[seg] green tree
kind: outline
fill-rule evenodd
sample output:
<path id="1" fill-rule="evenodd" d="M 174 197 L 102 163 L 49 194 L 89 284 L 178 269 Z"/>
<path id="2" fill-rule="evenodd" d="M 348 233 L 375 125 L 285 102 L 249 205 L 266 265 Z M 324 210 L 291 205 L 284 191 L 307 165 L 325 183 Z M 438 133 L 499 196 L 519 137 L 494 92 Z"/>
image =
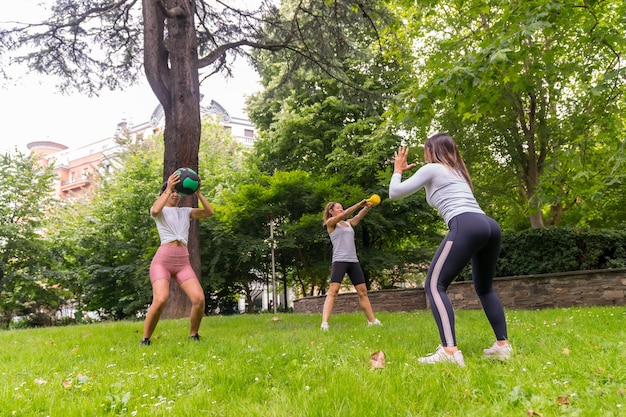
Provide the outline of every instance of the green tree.
<path id="1" fill-rule="evenodd" d="M 400 20 L 390 18 L 391 10 L 371 17 L 373 24 L 364 28 L 353 27 L 350 40 L 340 37 L 335 50 L 334 61 L 342 70 L 341 76 L 318 67 L 287 65 L 299 61 L 298 52 L 288 49 L 274 53 L 255 51 L 255 58 L 264 90 L 248 99 L 248 109 L 250 117 L 257 127 L 260 138 L 255 145 L 257 152 L 255 156 L 261 170 L 269 174 L 277 170 L 303 170 L 317 174 L 338 175 L 369 188 L 377 183 L 376 174 L 387 164 L 389 156 L 401 139 L 391 130 L 374 137 L 375 129 L 384 122 L 383 115 L 390 99 L 408 87 L 406 74 L 412 71 L 412 59 L 407 39 L 401 37 Z"/>
<path id="2" fill-rule="evenodd" d="M 156 199 L 161 185 L 161 172 L 162 164 L 159 157 L 162 153 L 163 147 L 160 136 L 134 138 L 122 137 L 118 139 L 119 151 L 105 164 L 114 168 L 109 172 L 99 173 L 94 194 L 84 199 L 64 201 L 48 224 L 50 241 L 56 258 L 61 260 L 57 270 L 62 287 L 70 290 L 79 309 L 102 312 L 106 316 L 118 319 L 136 317 L 145 311 L 151 300 L 151 291 L 148 272 L 150 263 L 159 244 L 158 235 L 154 222 L 149 215 L 149 209 Z M 240 154 L 243 150 L 226 130 L 210 116 L 203 122 L 200 155 L 201 164 L 199 170 L 204 194 L 211 199 L 224 187 L 228 188 L 233 180 L 229 173 L 239 170 Z M 216 286 L 211 276 L 198 274 L 204 285 Z"/>
<path id="3" fill-rule="evenodd" d="M 245 293 L 252 291 L 256 282 L 263 280 L 267 283 L 271 275 L 269 223 L 273 221 L 273 231 L 275 242 L 275 267 L 277 279 L 283 292 L 290 288 L 297 288 L 299 295 L 313 295 L 325 292 L 331 261 L 331 244 L 322 222 L 323 208 L 328 201 L 342 201 L 346 205 L 361 201 L 365 193 L 359 185 L 348 184 L 338 176 L 328 178 L 299 170 L 274 172 L 272 176 L 252 171 L 247 173 L 248 179 L 240 182 L 223 197 L 224 205 L 217 209 L 215 218 L 218 230 L 213 230 L 213 239 L 207 250 L 212 270 L 233 288 Z M 406 282 L 406 277 L 396 265 L 415 264 L 422 265 L 431 255 L 428 250 L 433 244 L 421 246 L 415 242 L 426 242 L 439 234 L 433 232 L 433 213 L 429 210 L 415 217 L 417 200 L 407 199 L 401 202 L 385 202 L 371 212 L 360 224 L 356 231 L 357 244 L 368 284 L 378 288 L 391 288 Z M 389 272 L 399 270 L 389 279 Z"/>
<path id="4" fill-rule="evenodd" d="M 159 193 L 162 166 L 158 157 L 162 149 L 155 136 L 135 142 L 123 144 L 119 153 L 113 157 L 112 165 L 116 167 L 112 172 L 102 175 L 97 189 L 91 199 L 81 203 L 89 205 L 87 212 L 75 224 L 78 241 L 68 243 L 87 249 L 85 256 L 85 292 L 84 301 L 88 309 L 103 311 L 106 315 L 116 319 L 134 317 L 144 312 L 151 299 L 151 290 L 148 275 L 150 261 L 159 243 L 153 220 L 149 217 L 149 209 Z"/>
<path id="5" fill-rule="evenodd" d="M 234 57 L 247 57 L 251 48 L 278 51 L 289 48 L 299 58 L 293 65 L 315 65 L 340 78 L 343 70 L 335 61 L 335 52 L 340 49 L 345 53 L 350 50 L 358 56 L 358 48 L 351 48 L 351 35 L 380 22 L 378 9 L 382 2 L 355 3 L 349 0 L 286 1 L 278 9 L 272 0 L 260 0 L 256 9 L 241 8 L 218 1 L 154 0 L 122 0 L 104 4 L 97 0 L 56 0 L 51 9 L 51 16 L 43 22 L 10 24 L 0 26 L 0 54 L 11 53 L 18 62 L 26 62 L 34 71 L 59 77 L 61 89 L 73 88 L 93 94 L 104 88 L 120 88 L 140 77 L 142 68 L 153 91 L 164 109 L 165 121 L 162 177 L 164 181 L 177 167 L 186 166 L 197 169 L 201 130 L 199 77 L 218 72 L 229 73 Z M 198 272 L 200 267 L 198 233 L 194 228 L 190 235 L 189 246 L 192 265 Z M 173 286 L 172 298 L 179 301 L 185 297 Z M 171 316 L 180 317 L 185 313 L 182 308 L 171 312 Z"/>
<path id="6" fill-rule="evenodd" d="M 622 138 L 624 134 L 623 107 L 624 74 L 621 63 L 626 39 L 619 29 L 626 15 L 626 5 L 618 1 L 571 3 L 557 3 L 547 0 L 535 0 L 512 3 L 452 0 L 441 2 L 426 2 L 420 9 L 401 1 L 415 47 L 418 65 L 414 85 L 406 90 L 399 107 L 394 108 L 395 120 L 422 138 L 434 130 L 444 130 L 452 134 L 462 147 L 477 185 L 478 197 L 486 208 L 498 218 L 505 219 L 509 227 L 538 227 L 559 224 L 567 211 L 583 203 L 588 210 L 614 181 L 623 181 L 624 152 Z M 609 164 L 603 163 L 608 154 L 614 160 Z"/>
<path id="7" fill-rule="evenodd" d="M 50 193 L 54 176 L 53 166 L 40 166 L 36 155 L 17 151 L 0 154 L 0 171 L 3 177 L 0 185 L 0 323 L 7 327 L 15 314 L 24 315 L 43 313 L 48 316 L 53 316 L 57 308 L 63 301 L 63 296 L 54 286 L 54 278 L 51 267 L 52 263 L 48 255 L 49 244 L 46 240 L 45 215 L 56 204 Z"/>
<path id="8" fill-rule="evenodd" d="M 330 260 L 329 242 L 324 228 L 320 226 L 323 207 L 328 201 L 338 201 L 345 205 L 353 204 L 375 192 L 385 197 L 390 175 L 390 159 L 404 137 L 398 129 L 385 122 L 385 112 L 396 95 L 410 87 L 413 60 L 409 46 L 410 42 L 397 19 L 379 31 L 358 31 L 353 40 L 359 47 L 358 57 L 341 50 L 335 58 L 345 70 L 343 79 L 313 68 L 293 68 L 283 63 L 294 60 L 289 49 L 273 54 L 262 52 L 257 53 L 258 68 L 265 89 L 248 100 L 249 115 L 259 130 L 260 141 L 256 142 L 253 157 L 260 170 L 268 175 L 285 175 L 301 170 L 312 174 L 319 189 L 320 205 L 297 220 L 279 225 L 279 232 L 291 238 L 280 242 L 281 253 L 293 269 L 289 271 L 303 294 L 324 291 Z M 387 277 L 395 265 L 420 264 L 429 257 L 428 250 L 415 249 L 431 245 L 441 228 L 423 198 L 384 203 L 369 214 L 359 228 L 358 235 L 359 251 L 368 281 L 386 289 L 399 283 Z M 325 255 L 311 259 L 311 253 Z"/>
<path id="9" fill-rule="evenodd" d="M 56 285 L 64 291 L 66 298 L 66 304 L 73 307 L 75 313 L 83 314 L 88 311 L 86 303 L 87 287 L 90 277 L 91 268 L 89 263 L 94 249 L 89 239 L 84 239 L 84 235 L 93 236 L 94 234 L 87 219 L 91 217 L 91 207 L 88 198 L 77 200 L 72 198 L 57 202 L 52 210 L 48 210 L 45 222 L 47 232 L 45 238 L 48 245 L 48 258 L 53 261 L 52 270 L 53 268 Z"/>

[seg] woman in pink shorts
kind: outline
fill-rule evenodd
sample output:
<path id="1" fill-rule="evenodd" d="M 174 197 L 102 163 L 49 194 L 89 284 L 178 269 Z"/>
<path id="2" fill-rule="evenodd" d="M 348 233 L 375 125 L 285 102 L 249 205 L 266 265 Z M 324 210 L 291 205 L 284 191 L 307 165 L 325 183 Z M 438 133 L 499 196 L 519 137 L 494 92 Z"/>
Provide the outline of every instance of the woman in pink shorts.
<path id="1" fill-rule="evenodd" d="M 175 172 L 169 177 L 158 198 L 150 209 L 150 214 L 156 223 L 160 238 L 161 244 L 152 261 L 150 269 L 150 276 L 153 292 L 153 299 L 145 320 L 142 345 L 150 345 L 150 338 L 154 331 L 169 297 L 169 289 L 170 279 L 174 277 L 181 288 L 189 298 L 192 304 L 190 319 L 190 330 L 189 337 L 197 340 L 201 339 L 198 332 L 204 313 L 205 303 L 204 293 L 199 281 L 190 263 L 187 243 L 190 224 L 191 219 L 200 219 L 212 216 L 214 212 L 210 204 L 200 192 L 200 186 L 195 193 L 202 208 L 178 207 L 180 195 L 175 192 L 175 187 L 180 181 L 179 174 Z"/>

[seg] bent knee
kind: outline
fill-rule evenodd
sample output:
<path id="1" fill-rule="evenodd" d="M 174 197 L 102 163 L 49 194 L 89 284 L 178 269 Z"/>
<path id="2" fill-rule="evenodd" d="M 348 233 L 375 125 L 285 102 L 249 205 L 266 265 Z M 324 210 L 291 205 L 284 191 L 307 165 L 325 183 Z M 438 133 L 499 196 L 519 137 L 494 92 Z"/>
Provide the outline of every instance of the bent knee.
<path id="1" fill-rule="evenodd" d="M 152 307 L 155 308 L 160 309 L 164 308 L 167 303 L 169 297 L 167 296 L 154 296 L 152 302 Z"/>
<path id="2" fill-rule="evenodd" d="M 360 297 L 367 297 L 367 292 L 368 294 L 367 288 L 365 284 L 360 284 L 355 287 L 358 295 Z"/>
<path id="3" fill-rule="evenodd" d="M 197 306 L 195 307 L 202 306 L 202 308 L 205 304 L 205 299 L 204 294 L 199 294 L 201 295 L 198 295 L 190 297 L 190 300 L 193 306 Z"/>
<path id="4" fill-rule="evenodd" d="M 332 286 L 328 288 L 326 295 L 331 297 L 335 297 L 338 295 L 340 287 L 338 286 Z"/>

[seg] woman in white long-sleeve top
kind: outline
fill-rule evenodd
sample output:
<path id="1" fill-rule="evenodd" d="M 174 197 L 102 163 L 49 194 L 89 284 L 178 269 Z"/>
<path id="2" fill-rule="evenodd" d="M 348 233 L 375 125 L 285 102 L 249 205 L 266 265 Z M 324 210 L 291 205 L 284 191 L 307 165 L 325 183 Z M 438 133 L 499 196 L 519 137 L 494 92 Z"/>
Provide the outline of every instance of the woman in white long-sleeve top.
<path id="1" fill-rule="evenodd" d="M 395 155 L 394 170 L 389 187 L 389 198 L 394 199 L 404 198 L 424 188 L 428 204 L 437 209 L 447 225 L 449 230 L 434 256 L 425 281 L 425 290 L 440 334 L 441 344 L 433 354 L 418 359 L 420 363 L 452 362 L 465 367 L 463 356 L 457 345 L 453 307 L 446 293 L 447 288 L 467 264 L 471 262 L 474 287 L 482 306 L 496 337 L 496 341 L 490 348 L 483 350 L 486 356 L 506 359 L 510 357 L 512 349 L 508 341 L 507 327 L 503 306 L 493 287 L 493 280 L 500 249 L 501 229 L 495 220 L 485 215 L 475 200 L 471 179 L 455 142 L 448 134 L 439 133 L 428 138 L 424 145 L 424 156 L 427 163 L 406 180 L 402 182 L 402 173 L 417 165 L 407 163 L 408 149 L 402 146 Z"/>

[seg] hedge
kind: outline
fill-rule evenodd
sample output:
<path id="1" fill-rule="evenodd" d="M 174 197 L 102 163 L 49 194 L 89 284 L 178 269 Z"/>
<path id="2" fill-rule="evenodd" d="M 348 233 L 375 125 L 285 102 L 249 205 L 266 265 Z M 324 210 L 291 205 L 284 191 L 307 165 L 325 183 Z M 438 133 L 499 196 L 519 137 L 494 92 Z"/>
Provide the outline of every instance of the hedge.
<path id="1" fill-rule="evenodd" d="M 503 233 L 501 251 L 495 274 L 499 277 L 573 271 L 617 268 L 626 267 L 626 230 L 608 230 L 565 228 L 550 227 L 546 228 L 531 229 L 520 232 L 513 232 Z M 471 279 L 471 272 L 468 266 L 462 273 L 459 279 Z"/>

